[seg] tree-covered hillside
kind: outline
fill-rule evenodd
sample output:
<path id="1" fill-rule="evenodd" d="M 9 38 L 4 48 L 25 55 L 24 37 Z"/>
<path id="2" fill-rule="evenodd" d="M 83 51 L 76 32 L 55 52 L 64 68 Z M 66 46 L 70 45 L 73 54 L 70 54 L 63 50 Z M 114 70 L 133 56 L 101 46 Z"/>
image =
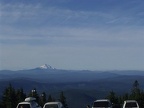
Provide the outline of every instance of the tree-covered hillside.
<path id="1" fill-rule="evenodd" d="M 24 101 L 25 98 L 30 96 L 36 98 L 38 103 L 42 106 L 44 105 L 44 103 L 52 101 L 61 101 L 63 104 L 65 108 L 74 108 L 82 107 L 82 108 L 89 104 L 91 106 L 94 100 L 98 99 L 100 98 L 97 90 L 97 93 L 93 91 L 93 92 L 89 90 L 85 90 L 87 91 L 86 93 L 84 89 L 83 91 L 82 89 L 78 91 L 73 89 L 65 91 L 60 91 L 59 93 L 55 93 L 49 94 L 46 92 L 45 91 L 40 93 L 38 91 L 37 93 L 38 89 L 39 88 L 35 88 L 30 91 L 27 93 L 22 89 L 24 88 L 20 88 L 18 89 L 14 88 L 10 83 L 4 90 L 2 94 L 2 96 L 0 102 L 0 108 L 16 108 L 17 104 L 20 102 Z M 119 95 L 114 91 L 109 91 L 109 93 L 104 95 L 106 96 L 102 98 L 105 98 L 110 99 L 114 106 L 117 105 L 122 105 L 124 100 L 129 100 L 134 99 L 132 100 L 137 100 L 141 108 L 143 108 L 144 106 L 144 93 L 143 89 L 140 88 L 140 85 L 138 81 L 136 79 L 132 84 L 130 90 L 132 91 L 128 93 L 126 92 L 125 94 Z"/>

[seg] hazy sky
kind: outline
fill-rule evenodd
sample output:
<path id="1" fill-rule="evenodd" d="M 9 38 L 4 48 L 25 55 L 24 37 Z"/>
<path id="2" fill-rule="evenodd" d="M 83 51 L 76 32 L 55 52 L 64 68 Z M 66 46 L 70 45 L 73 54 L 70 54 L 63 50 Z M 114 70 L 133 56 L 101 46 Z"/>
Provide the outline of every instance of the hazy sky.
<path id="1" fill-rule="evenodd" d="M 55 68 L 62 69 L 75 69 L 102 70 L 144 70 L 144 0 L 0 0 L 0 70 L 5 69 L 9 69 L 13 70 L 34 68 L 40 66 L 44 64 L 48 64 Z"/>

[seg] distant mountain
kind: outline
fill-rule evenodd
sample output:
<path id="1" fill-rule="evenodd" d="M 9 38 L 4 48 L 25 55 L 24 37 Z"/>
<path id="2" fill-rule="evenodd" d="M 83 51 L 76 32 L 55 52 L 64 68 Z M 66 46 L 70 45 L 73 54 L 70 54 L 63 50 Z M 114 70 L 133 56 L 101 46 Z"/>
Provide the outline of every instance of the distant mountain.
<path id="1" fill-rule="evenodd" d="M 0 80 L 7 80 L 19 78 L 27 78 L 35 80 L 33 81 L 46 82 L 76 82 L 91 81 L 103 79 L 113 78 L 112 79 L 116 78 L 120 76 L 127 75 L 133 75 L 144 76 L 144 71 L 129 70 L 117 71 L 99 71 L 81 70 L 65 70 L 53 68 L 52 66 L 46 64 L 37 68 L 24 70 L 11 71 L 9 70 L 0 70 Z"/>
<path id="2" fill-rule="evenodd" d="M 51 66 L 46 64 L 43 65 L 37 68 L 44 69 L 56 69 Z"/>
<path id="3" fill-rule="evenodd" d="M 122 73 L 128 72 L 126 71 L 100 71 L 80 70 L 63 70 L 50 68 L 46 69 L 36 68 L 35 69 L 23 70 L 13 71 L 5 70 L 1 70 L 0 73 L 0 83 L 10 83 L 8 82 L 12 83 L 18 87 L 22 86 L 23 87 L 27 89 L 29 89 L 35 85 L 36 87 L 40 87 L 42 90 L 51 89 L 51 90 L 58 89 L 97 89 L 102 91 L 117 90 L 115 91 L 121 90 L 121 92 L 127 90 L 128 90 L 134 81 L 137 80 L 139 81 L 142 87 L 144 87 L 144 76 L 142 75 L 122 75 Z M 138 72 L 142 73 L 143 71 L 138 71 Z M 45 87 L 47 86 L 51 88 L 49 88 Z M 1 85 L 0 88 L 3 88 Z M 129 73 L 131 72 L 129 71 L 128 71 Z M 137 72 L 137 71 L 134 72 L 138 73 Z M 118 73 L 120 72 L 121 74 Z M 31 86 L 26 86 L 29 85 Z M 43 87 L 40 86 L 42 85 Z"/>
<path id="4" fill-rule="evenodd" d="M 140 70 L 113 70 L 115 71 L 111 71 L 109 72 L 115 73 L 121 75 L 137 75 L 144 76 L 144 71 Z"/>

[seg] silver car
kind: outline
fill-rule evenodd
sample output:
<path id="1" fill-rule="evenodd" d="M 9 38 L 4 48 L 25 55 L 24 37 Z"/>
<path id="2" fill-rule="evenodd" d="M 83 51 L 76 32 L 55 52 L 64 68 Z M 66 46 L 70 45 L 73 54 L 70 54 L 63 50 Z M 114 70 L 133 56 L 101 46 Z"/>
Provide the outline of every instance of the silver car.
<path id="1" fill-rule="evenodd" d="M 36 99 L 32 97 L 30 97 L 26 98 L 23 102 L 18 103 L 17 107 L 15 108 L 41 108 L 41 106 L 39 106 L 37 102 L 35 102 Z"/>
<path id="2" fill-rule="evenodd" d="M 45 108 L 63 108 L 63 106 L 61 102 L 49 102 L 45 103 L 46 104 L 42 107 Z"/>
<path id="3" fill-rule="evenodd" d="M 92 108 L 112 108 L 112 104 L 111 104 L 110 100 L 106 99 L 100 99 L 102 100 L 98 100 L 94 101 Z"/>
<path id="4" fill-rule="evenodd" d="M 139 108 L 138 102 L 135 100 L 126 100 L 125 102 L 124 100 L 123 108 Z"/>

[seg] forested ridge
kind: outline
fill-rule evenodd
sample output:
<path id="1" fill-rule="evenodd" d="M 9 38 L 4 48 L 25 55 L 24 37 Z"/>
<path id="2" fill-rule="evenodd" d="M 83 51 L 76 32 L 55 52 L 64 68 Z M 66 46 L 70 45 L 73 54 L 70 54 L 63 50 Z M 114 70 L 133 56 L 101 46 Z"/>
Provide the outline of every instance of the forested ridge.
<path id="1" fill-rule="evenodd" d="M 23 89 L 24 88 L 21 88 L 17 89 L 12 86 L 12 84 L 9 84 L 4 90 L 2 94 L 2 96 L 0 102 L 0 108 L 16 108 L 17 104 L 20 102 L 25 101 L 23 100 L 27 97 L 35 97 L 39 105 L 42 106 L 47 102 L 56 101 L 61 101 L 64 106 L 64 108 L 69 108 L 69 105 L 67 103 L 67 98 L 62 90 L 59 94 L 59 98 L 56 98 L 54 97 L 50 94 L 44 93 L 46 92 L 38 93 L 37 90 L 39 88 L 35 88 L 30 91 L 28 92 L 30 93 L 25 93 Z M 144 91 L 140 86 L 139 82 L 136 79 L 132 84 L 131 91 L 130 93 L 126 93 L 122 95 L 117 95 L 114 90 L 110 91 L 108 95 L 103 98 L 105 98 L 109 99 L 113 104 L 114 106 L 117 105 L 121 106 L 125 100 L 135 100 L 139 102 L 140 108 L 144 108 Z M 79 103 L 77 104 L 81 104 L 83 103 Z"/>
<path id="2" fill-rule="evenodd" d="M 46 95 L 46 94 L 47 93 L 43 92 L 40 94 L 39 95 L 36 88 L 32 89 L 27 95 L 24 91 L 23 88 L 17 89 L 15 89 L 10 83 L 5 89 L 3 93 L 3 96 L 1 97 L 0 104 L 0 108 L 16 108 L 17 104 L 20 102 L 24 101 L 26 97 L 35 97 L 37 102 L 40 106 L 42 106 L 47 102 L 59 101 L 63 104 L 64 108 L 68 108 L 66 101 L 66 97 L 64 95 L 63 91 L 60 92 L 59 97 L 60 98 L 56 99 L 50 95 Z"/>

